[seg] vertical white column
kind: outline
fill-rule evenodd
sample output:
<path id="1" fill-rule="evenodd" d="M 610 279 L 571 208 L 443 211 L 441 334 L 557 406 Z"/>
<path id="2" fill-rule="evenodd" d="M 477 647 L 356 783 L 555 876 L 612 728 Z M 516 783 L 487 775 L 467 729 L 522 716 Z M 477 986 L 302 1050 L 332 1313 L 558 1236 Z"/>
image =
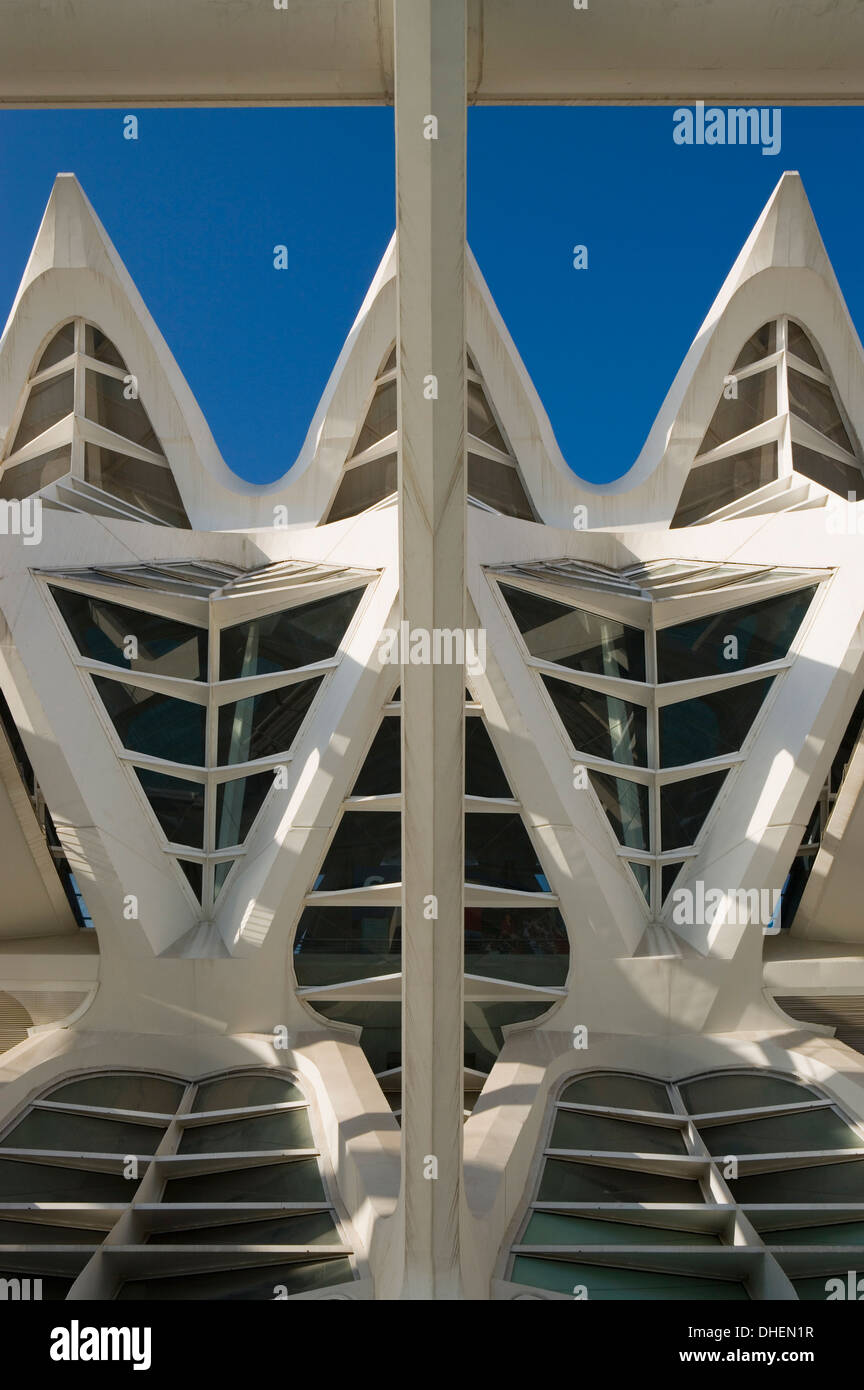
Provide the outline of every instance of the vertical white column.
<path id="1" fill-rule="evenodd" d="M 465 611 L 465 340 L 466 0 L 395 0 L 395 70 L 398 305 L 400 574 L 403 633 L 462 631 Z M 403 853 L 403 1083 L 401 1231 L 404 1247 L 402 1298 L 451 1299 L 460 1295 L 460 1213 L 462 1197 L 463 911 L 463 778 L 464 662 L 414 664 L 402 657 Z"/>

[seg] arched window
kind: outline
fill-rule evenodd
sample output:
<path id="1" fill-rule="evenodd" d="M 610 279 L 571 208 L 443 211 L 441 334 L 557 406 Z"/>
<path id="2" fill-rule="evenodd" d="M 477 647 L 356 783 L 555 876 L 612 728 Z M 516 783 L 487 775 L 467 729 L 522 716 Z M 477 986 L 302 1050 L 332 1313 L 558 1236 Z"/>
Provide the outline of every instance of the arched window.
<path id="1" fill-rule="evenodd" d="M 864 1131 L 817 1087 L 772 1071 L 740 1068 L 702 1074 L 671 1083 L 649 1076 L 611 1071 L 582 1073 L 564 1084 L 550 1110 L 536 1190 L 507 1261 L 502 1297 L 514 1297 L 530 1288 L 561 1296 L 595 1299 L 717 1299 L 827 1298 L 832 1277 L 857 1265 L 864 1253 Z"/>
<path id="2" fill-rule="evenodd" d="M 356 1260 L 329 1192 L 327 1169 L 314 1134 L 308 1100 L 293 1075 L 283 1070 L 245 1069 L 190 1082 L 151 1073 L 114 1071 L 87 1074 L 55 1083 L 7 1124 L 0 1137 L 0 1278 L 39 1278 L 42 1298 L 197 1299 L 279 1299 L 356 1279 Z"/>

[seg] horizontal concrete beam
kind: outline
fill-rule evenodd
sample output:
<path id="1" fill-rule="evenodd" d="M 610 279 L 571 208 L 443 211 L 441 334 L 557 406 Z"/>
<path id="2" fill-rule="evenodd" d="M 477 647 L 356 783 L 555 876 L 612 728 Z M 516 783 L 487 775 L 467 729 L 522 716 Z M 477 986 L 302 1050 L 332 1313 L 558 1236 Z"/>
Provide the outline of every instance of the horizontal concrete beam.
<path id="1" fill-rule="evenodd" d="M 4 0 L 0 8 L 0 106 L 335 105 L 390 104 L 393 92 L 393 0 L 183 0 L 42 0 Z M 856 0 L 836 0 L 829 6 L 796 0 L 677 0 L 594 0 L 552 0 L 468 0 L 467 98 L 472 104 L 679 103 L 697 99 L 789 103 L 860 103 L 864 98 L 864 7 Z"/>

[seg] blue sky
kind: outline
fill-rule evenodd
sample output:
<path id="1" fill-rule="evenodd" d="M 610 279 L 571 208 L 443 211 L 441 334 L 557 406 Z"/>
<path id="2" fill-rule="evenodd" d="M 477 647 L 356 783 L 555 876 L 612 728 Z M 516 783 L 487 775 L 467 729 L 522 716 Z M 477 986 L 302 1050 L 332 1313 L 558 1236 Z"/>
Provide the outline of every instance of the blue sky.
<path id="1" fill-rule="evenodd" d="M 180 365 L 231 468 L 255 482 L 278 478 L 294 460 L 326 380 L 394 227 L 392 112 L 378 109 L 326 110 L 139 111 L 139 139 L 123 139 L 123 111 L 0 113 L 0 179 L 4 208 L 0 229 L 0 317 L 6 318 L 56 172 L 76 172 Z M 495 108 L 469 111 L 469 240 L 552 421 L 564 455 L 578 474 L 596 481 L 618 476 L 631 465 L 707 309 L 782 171 L 799 169 L 859 333 L 864 322 L 864 284 L 860 248 L 864 187 L 850 174 L 864 135 L 864 111 L 852 108 L 783 110 L 781 153 L 766 157 L 758 147 L 678 146 L 672 140 L 672 108 Z M 574 270 L 572 247 L 588 246 L 588 269 Z M 275 244 L 288 246 L 288 270 L 273 269 Z"/>

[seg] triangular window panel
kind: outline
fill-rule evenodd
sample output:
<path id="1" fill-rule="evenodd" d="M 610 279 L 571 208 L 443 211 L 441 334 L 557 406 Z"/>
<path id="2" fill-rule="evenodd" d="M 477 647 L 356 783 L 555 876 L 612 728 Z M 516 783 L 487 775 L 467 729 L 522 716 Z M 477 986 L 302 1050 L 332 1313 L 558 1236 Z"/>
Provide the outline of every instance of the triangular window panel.
<path id="1" fill-rule="evenodd" d="M 777 373 L 771 368 L 735 379 L 725 387 L 697 452 L 698 457 L 743 434 L 757 425 L 772 418 L 777 412 Z"/>
<path id="2" fill-rule="evenodd" d="M 217 755 L 220 765 L 234 765 L 289 753 L 323 679 L 319 676 L 220 706 L 218 713 Z"/>
<path id="3" fill-rule="evenodd" d="M 468 434 L 499 450 L 503 453 L 510 454 L 511 450 L 498 424 L 482 386 L 478 382 L 468 381 L 467 386 L 467 426 Z"/>
<path id="4" fill-rule="evenodd" d="M 360 454 L 396 431 L 397 425 L 397 382 L 393 380 L 378 387 L 373 398 L 351 455 L 353 457 Z"/>
<path id="5" fill-rule="evenodd" d="M 202 896 L 203 872 L 203 865 L 199 862 L 178 859 L 177 862 L 189 884 L 196 899 L 200 903 Z"/>
<path id="6" fill-rule="evenodd" d="M 45 349 L 36 368 L 35 375 L 57 364 L 73 354 L 75 347 L 75 325 L 73 320 L 61 328 L 54 336 Z"/>
<path id="7" fill-rule="evenodd" d="M 232 859 L 217 862 L 214 866 L 214 901 L 218 898 L 234 865 L 237 861 Z"/>
<path id="8" fill-rule="evenodd" d="M 135 772 L 153 811 L 169 843 L 188 845 L 193 848 L 202 849 L 204 842 L 204 828 L 205 788 L 203 784 L 182 779 L 147 768 L 136 768 Z"/>
<path id="9" fill-rule="evenodd" d="M 855 452 L 830 386 L 789 366 L 788 373 L 789 406 L 792 414 L 805 422 L 838 447 L 854 456 Z"/>
<path id="10" fill-rule="evenodd" d="M 733 753 L 741 747 L 773 683 L 773 678 L 767 678 L 660 707 L 658 714 L 660 755 L 660 767 L 675 767 Z"/>
<path id="11" fill-rule="evenodd" d="M 773 321 L 765 324 L 748 339 L 735 362 L 733 368 L 733 372 L 754 364 L 772 354 L 776 351 L 777 335 L 777 324 Z"/>
<path id="12" fill-rule="evenodd" d="M 136 672 L 199 681 L 207 680 L 207 630 L 163 616 L 109 602 L 100 598 L 50 586 L 50 591 L 82 657 Z"/>
<path id="13" fill-rule="evenodd" d="M 500 514 L 532 521 L 536 519 L 516 467 L 469 452 L 467 460 L 467 494 Z"/>
<path id="14" fill-rule="evenodd" d="M 84 350 L 87 356 L 97 361 L 121 370 L 126 371 L 126 364 L 114 344 L 94 325 L 86 324 L 84 328 Z"/>
<path id="15" fill-rule="evenodd" d="M 792 442 L 792 460 L 795 471 L 847 500 L 851 497 L 853 501 L 860 500 L 864 494 L 864 479 L 860 467 L 830 457 L 820 452 Z"/>
<path id="16" fill-rule="evenodd" d="M 628 861 L 628 866 L 634 877 L 645 900 L 649 907 L 651 902 L 651 871 L 649 865 L 642 863 Z"/>
<path id="17" fill-rule="evenodd" d="M 812 587 L 768 598 L 750 606 L 727 610 L 662 628 L 657 633 L 657 654 L 658 680 L 663 683 L 713 676 L 785 659 L 817 590 Z"/>
<path id="18" fill-rule="evenodd" d="M 360 587 L 226 627 L 221 630 L 219 667 L 220 679 L 226 680 L 285 671 L 334 657 L 358 607 L 365 588 Z"/>
<path id="19" fill-rule="evenodd" d="M 13 455 L 61 420 L 72 414 L 74 407 L 74 374 L 71 370 L 32 386 L 10 451 Z"/>
<path id="20" fill-rule="evenodd" d="M 672 529 L 693 525 L 715 512 L 775 480 L 778 476 L 778 445 L 773 441 L 761 446 L 693 467 L 688 475 L 671 524 Z"/>
<path id="21" fill-rule="evenodd" d="M 601 615 L 567 605 L 502 583 L 500 588 L 530 654 L 576 671 L 638 681 L 645 681 L 645 638 L 642 630 Z"/>
<path id="22" fill-rule="evenodd" d="M 649 786 L 623 778 L 615 777 L 589 768 L 588 773 L 591 784 L 620 844 L 629 848 L 647 852 L 651 850 L 649 821 Z"/>
<path id="23" fill-rule="evenodd" d="M 695 842 L 722 786 L 727 774 L 723 771 L 666 784 L 660 791 L 661 849 L 665 851 L 684 848 Z"/>
<path id="24" fill-rule="evenodd" d="M 812 366 L 820 370 L 825 370 L 823 363 L 817 350 L 806 331 L 796 322 L 789 320 L 787 326 L 787 348 L 790 353 Z"/>
<path id="25" fill-rule="evenodd" d="M 467 796 L 501 799 L 512 799 L 512 791 L 483 720 L 480 716 L 472 716 L 465 719 L 465 791 Z"/>
<path id="26" fill-rule="evenodd" d="M 644 706 L 544 675 L 542 679 L 576 752 L 631 766 L 647 766 L 647 712 Z"/>
<path id="27" fill-rule="evenodd" d="M 205 738 L 206 710 L 204 706 L 190 701 L 176 699 L 158 692 L 96 675 L 93 679 L 94 686 L 114 726 L 121 744 L 128 751 L 180 764 L 203 766 L 205 761 Z"/>
<path id="28" fill-rule="evenodd" d="M 71 445 L 67 444 L 31 460 L 13 465 L 5 464 L 0 479 L 0 500 L 19 500 L 30 496 L 69 474 L 71 467 Z"/>
<path id="29" fill-rule="evenodd" d="M 84 413 L 87 419 L 153 453 L 162 454 L 161 445 L 141 402 L 135 394 L 129 395 L 133 390 L 132 383 L 127 384 L 120 378 L 87 368 L 84 372 Z"/>
<path id="30" fill-rule="evenodd" d="M 244 843 L 251 830 L 254 822 L 274 784 L 273 770 L 260 773 L 222 783 L 217 786 L 215 849 L 220 850 Z"/>
<path id="31" fill-rule="evenodd" d="M 388 715 L 383 718 L 351 792 L 352 797 L 364 797 L 399 794 L 401 790 L 401 720 L 399 715 Z"/>
<path id="32" fill-rule="evenodd" d="M 397 457 L 395 453 L 346 470 L 325 520 L 325 524 L 345 519 L 363 512 L 374 506 L 395 492 L 397 487 Z"/>

